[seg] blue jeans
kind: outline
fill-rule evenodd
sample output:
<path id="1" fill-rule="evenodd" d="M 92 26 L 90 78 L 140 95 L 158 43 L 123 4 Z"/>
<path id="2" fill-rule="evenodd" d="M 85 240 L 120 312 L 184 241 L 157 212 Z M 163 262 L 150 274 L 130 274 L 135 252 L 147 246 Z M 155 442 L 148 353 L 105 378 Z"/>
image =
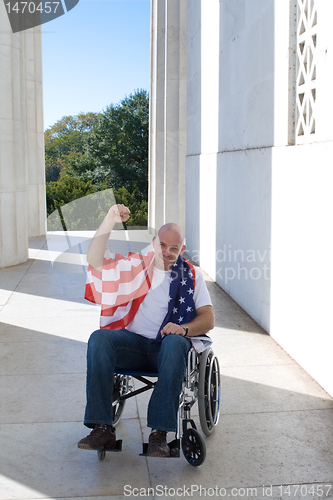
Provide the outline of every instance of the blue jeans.
<path id="1" fill-rule="evenodd" d="M 124 329 L 120 330 L 101 329 L 92 333 L 88 343 L 87 360 L 87 402 L 84 423 L 87 427 L 92 427 L 96 424 L 105 424 L 112 425 L 112 405 L 113 379 L 116 368 L 127 370 L 158 372 L 158 380 L 155 386 L 148 405 L 148 427 L 153 429 L 177 432 L 177 414 L 179 406 L 179 400 L 187 364 L 187 357 L 191 344 L 188 339 L 178 335 L 168 335 L 159 343 Z"/>

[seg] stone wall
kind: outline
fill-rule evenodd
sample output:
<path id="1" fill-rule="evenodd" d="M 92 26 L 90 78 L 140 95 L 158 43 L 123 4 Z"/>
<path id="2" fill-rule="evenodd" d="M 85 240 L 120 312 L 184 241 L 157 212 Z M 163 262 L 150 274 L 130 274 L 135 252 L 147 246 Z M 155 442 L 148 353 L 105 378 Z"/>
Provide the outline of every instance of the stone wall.
<path id="1" fill-rule="evenodd" d="M 333 366 L 330 360 L 332 345 L 330 326 L 329 288 L 333 275 L 329 262 L 333 180 L 332 157 L 333 139 L 331 85 L 333 69 L 333 37 L 330 27 L 333 3 L 319 0 L 188 0 L 187 5 L 187 68 L 186 235 L 187 249 L 194 260 L 300 364 L 332 395 Z M 165 116 L 165 110 L 158 100 L 151 106 L 161 106 L 160 122 Z M 166 174 L 162 181 L 168 186 L 169 178 Z M 169 102 L 168 107 L 177 106 L 178 102 Z M 162 136 L 159 148 L 166 145 Z M 180 161 L 178 166 L 180 178 L 182 165 Z"/>
<path id="2" fill-rule="evenodd" d="M 270 312 L 269 304 L 270 288 L 269 276 L 271 171 L 271 149 L 275 141 L 274 116 L 274 28 L 275 16 L 273 0 L 262 2 L 203 2 L 197 0 L 188 4 L 188 145 L 186 162 L 187 174 L 187 236 L 188 248 L 192 256 L 224 290 L 228 293 L 267 330 L 269 330 Z"/>

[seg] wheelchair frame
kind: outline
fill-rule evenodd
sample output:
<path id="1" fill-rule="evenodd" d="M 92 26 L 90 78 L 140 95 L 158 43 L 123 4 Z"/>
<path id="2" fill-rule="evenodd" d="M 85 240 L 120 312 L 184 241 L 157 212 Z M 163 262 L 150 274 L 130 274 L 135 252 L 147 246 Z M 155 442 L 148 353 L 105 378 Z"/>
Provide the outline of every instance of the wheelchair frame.
<path id="1" fill-rule="evenodd" d="M 180 397 L 178 416 L 178 423 L 176 437 L 172 442 L 168 443 L 170 448 L 170 456 L 179 457 L 181 448 L 185 458 L 191 466 L 199 466 L 204 462 L 206 454 L 206 448 L 204 440 L 198 431 L 195 423 L 191 416 L 191 409 L 198 400 L 199 419 L 202 431 L 207 436 L 212 434 L 219 419 L 220 395 L 220 374 L 218 360 L 211 347 L 199 354 L 192 347 L 189 352 L 186 372 Z M 152 381 L 145 377 L 158 377 L 157 373 L 117 370 L 114 376 L 113 404 L 114 412 L 113 425 L 116 426 L 119 422 L 124 409 L 126 399 L 137 395 L 141 393 L 154 388 L 156 381 Z M 101 450 L 97 452 L 100 460 L 105 458 L 106 451 L 121 451 L 121 440 L 118 440 L 116 450 Z M 130 381 L 132 377 L 146 385 L 135 390 Z M 143 451 L 142 455 L 146 455 L 148 443 L 143 443 Z"/>

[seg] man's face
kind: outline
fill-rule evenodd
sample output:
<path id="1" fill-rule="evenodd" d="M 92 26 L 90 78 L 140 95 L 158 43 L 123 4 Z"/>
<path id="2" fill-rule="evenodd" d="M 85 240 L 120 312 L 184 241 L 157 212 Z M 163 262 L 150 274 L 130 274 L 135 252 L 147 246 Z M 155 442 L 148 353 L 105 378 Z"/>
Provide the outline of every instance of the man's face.
<path id="1" fill-rule="evenodd" d="M 155 265 L 158 269 L 163 270 L 170 270 L 180 255 L 185 251 L 186 247 L 183 243 L 183 239 L 181 235 L 176 231 L 166 228 L 161 230 L 157 236 L 153 241 L 153 245 L 155 250 Z"/>

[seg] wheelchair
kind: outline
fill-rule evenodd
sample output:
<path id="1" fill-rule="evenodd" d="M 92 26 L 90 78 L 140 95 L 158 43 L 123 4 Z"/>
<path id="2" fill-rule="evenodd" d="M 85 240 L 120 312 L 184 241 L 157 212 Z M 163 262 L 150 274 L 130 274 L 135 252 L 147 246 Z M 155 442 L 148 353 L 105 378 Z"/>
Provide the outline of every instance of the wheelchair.
<path id="1" fill-rule="evenodd" d="M 204 439 L 198 431 L 195 423 L 191 416 L 191 410 L 195 403 L 198 402 L 199 421 L 203 433 L 207 436 L 211 435 L 217 425 L 219 418 L 220 394 L 220 373 L 218 360 L 211 347 L 199 354 L 192 347 L 189 352 L 186 372 L 180 396 L 180 401 L 178 415 L 178 427 L 175 439 L 169 443 L 170 457 L 180 457 L 180 447 L 188 463 L 193 466 L 199 466 L 204 462 L 206 455 L 206 448 Z M 113 426 L 116 427 L 120 420 L 125 406 L 126 399 L 137 395 L 148 390 L 153 389 L 156 383 L 148 379 L 158 377 L 157 373 L 116 370 L 114 377 L 113 404 Z M 104 449 L 97 452 L 99 460 L 104 460 L 107 451 L 121 451 L 122 443 L 119 439 L 116 444 L 116 449 L 110 450 Z M 131 377 L 141 382 L 145 385 L 135 390 L 131 382 Z M 143 451 L 142 455 L 146 455 L 148 443 L 143 443 Z"/>

